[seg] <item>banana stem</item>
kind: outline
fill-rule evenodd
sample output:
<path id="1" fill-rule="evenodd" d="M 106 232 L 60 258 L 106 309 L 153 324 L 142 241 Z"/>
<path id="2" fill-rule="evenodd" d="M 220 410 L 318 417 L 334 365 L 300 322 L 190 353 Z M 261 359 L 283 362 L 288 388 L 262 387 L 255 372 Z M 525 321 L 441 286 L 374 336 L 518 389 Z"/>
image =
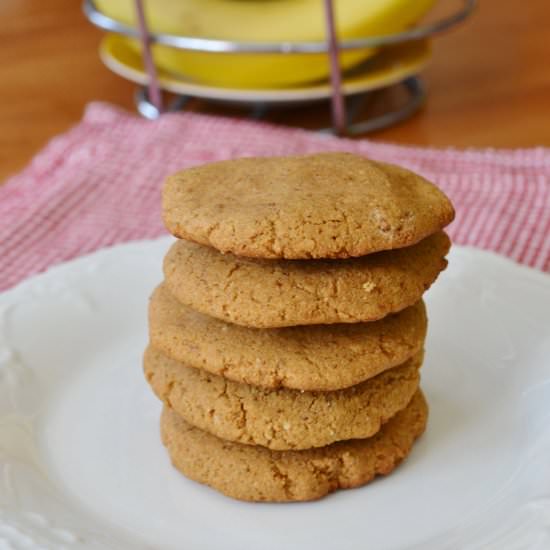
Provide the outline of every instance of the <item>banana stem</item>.
<path id="1" fill-rule="evenodd" d="M 342 80 L 339 53 L 338 41 L 336 33 L 335 18 L 332 0 L 324 0 L 324 5 L 326 28 L 330 66 L 330 75 L 332 91 L 332 110 L 333 126 L 336 133 L 340 135 L 344 134 L 346 129 L 345 118 L 345 109 L 344 100 L 342 92 Z"/>

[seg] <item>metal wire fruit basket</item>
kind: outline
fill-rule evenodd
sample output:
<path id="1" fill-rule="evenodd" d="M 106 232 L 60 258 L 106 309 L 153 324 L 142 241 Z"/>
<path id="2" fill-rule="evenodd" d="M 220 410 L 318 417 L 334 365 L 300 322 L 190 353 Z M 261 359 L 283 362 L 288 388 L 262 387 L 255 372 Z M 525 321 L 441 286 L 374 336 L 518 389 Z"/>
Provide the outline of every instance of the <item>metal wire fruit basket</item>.
<path id="1" fill-rule="evenodd" d="M 401 106 L 365 120 L 356 120 L 359 105 L 371 92 L 355 94 L 352 105 L 348 104 L 343 87 L 342 69 L 339 58 L 340 52 L 361 50 L 420 41 L 446 32 L 465 20 L 473 13 L 478 0 L 461 0 L 454 10 L 433 22 L 422 24 L 401 32 L 378 36 L 367 36 L 355 39 L 337 40 L 333 0 L 321 0 L 326 31 L 326 41 L 289 42 L 248 42 L 155 33 L 149 30 L 144 11 L 143 0 L 134 0 L 137 26 L 127 25 L 101 12 L 93 0 L 83 0 L 83 11 L 90 22 L 101 29 L 119 35 L 140 40 L 146 85 L 138 88 L 135 98 L 137 110 L 146 118 L 156 118 L 164 112 L 179 110 L 185 107 L 192 94 L 177 94 L 169 104 L 164 103 L 161 91 L 162 87 L 152 54 L 151 45 L 156 44 L 187 51 L 213 53 L 222 55 L 247 54 L 277 54 L 281 55 L 308 54 L 325 54 L 329 57 L 330 77 L 330 101 L 333 127 L 324 129 L 342 135 L 357 135 L 387 127 L 407 118 L 417 111 L 425 101 L 426 91 L 422 78 L 418 74 L 410 75 L 394 85 L 400 87 L 405 91 L 406 99 Z M 270 102 L 265 100 L 248 101 L 251 105 L 250 115 L 258 119 L 267 111 Z"/>

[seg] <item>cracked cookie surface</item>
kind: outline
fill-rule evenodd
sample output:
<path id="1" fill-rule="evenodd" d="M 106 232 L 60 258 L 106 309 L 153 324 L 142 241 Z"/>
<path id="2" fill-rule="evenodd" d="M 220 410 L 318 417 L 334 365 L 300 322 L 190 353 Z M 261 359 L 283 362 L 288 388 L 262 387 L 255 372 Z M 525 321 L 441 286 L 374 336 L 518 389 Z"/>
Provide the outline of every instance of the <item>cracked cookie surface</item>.
<path id="1" fill-rule="evenodd" d="M 412 305 L 418 301 L 447 265 L 445 257 L 450 247 L 450 240 L 444 232 L 438 232 L 410 247 L 344 260 L 261 260 L 238 257 L 231 254 L 221 254 L 212 248 L 181 240 L 174 243 L 164 259 L 164 274 L 167 287 L 180 302 L 202 313 L 240 325 L 261 328 L 319 324 L 352 323 L 377 320 Z"/>
<path id="2" fill-rule="evenodd" d="M 380 427 L 408 404 L 418 387 L 422 352 L 400 366 L 388 370 L 358 385 L 342 390 L 326 392 L 308 392 L 287 389 L 271 390 L 233 382 L 172 360 L 150 346 L 144 354 L 144 370 L 146 377 L 157 397 L 189 423 L 223 439 L 251 445 L 260 445 L 276 450 L 298 450 L 325 446 L 337 441 L 370 437 L 379 431 Z"/>
<path id="3" fill-rule="evenodd" d="M 244 158 L 208 164 L 188 169 L 168 177 L 163 190 L 163 220 L 168 230 L 174 235 L 241 256 L 268 258 L 306 259 L 313 258 L 349 258 L 412 245 L 446 226 L 454 217 L 453 206 L 440 189 L 420 176 L 401 167 L 369 160 L 364 157 L 347 153 L 324 153 L 306 156 L 253 158 Z"/>
<path id="4" fill-rule="evenodd" d="M 246 445 L 223 440 L 192 426 L 168 408 L 164 409 L 161 420 L 161 436 L 174 466 L 191 479 L 210 486 L 227 495 L 241 500 L 282 502 L 311 500 L 319 498 L 337 489 L 358 487 L 371 481 L 375 476 L 389 474 L 409 453 L 416 438 L 422 434 L 426 425 L 428 414 L 427 404 L 422 393 L 418 390 L 407 407 L 398 413 L 382 427 L 378 433 L 370 438 L 338 442 L 324 447 L 299 451 L 274 451 L 263 447 Z"/>
<path id="5" fill-rule="evenodd" d="M 152 345 L 169 357 L 192 367 L 200 368 L 234 381 L 274 389 L 281 387 L 303 390 L 337 390 L 352 386 L 404 362 L 422 349 L 426 335 L 427 323 L 425 306 L 422 301 L 404 310 L 376 322 L 263 329 L 249 328 L 229 323 L 197 312 L 179 303 L 164 285 L 160 285 L 152 294 L 149 306 L 149 334 Z"/>

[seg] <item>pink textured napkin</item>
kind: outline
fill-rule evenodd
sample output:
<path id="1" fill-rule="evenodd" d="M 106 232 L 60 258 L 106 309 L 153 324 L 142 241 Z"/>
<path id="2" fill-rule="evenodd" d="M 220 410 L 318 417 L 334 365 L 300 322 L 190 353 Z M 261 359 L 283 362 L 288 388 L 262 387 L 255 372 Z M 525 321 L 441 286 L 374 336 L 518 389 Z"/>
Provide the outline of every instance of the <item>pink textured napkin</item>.
<path id="1" fill-rule="evenodd" d="M 535 268 L 550 272 L 550 150 L 541 148 L 509 151 L 480 150 L 458 151 L 408 147 L 327 137 L 304 131 L 188 113 L 166 115 L 156 122 L 146 121 L 105 104 L 96 103 L 89 106 L 81 123 L 67 133 L 54 139 L 35 157 L 27 168 L 0 188 L 0 290 L 55 264 L 115 243 L 158 236 L 164 233 L 160 215 L 160 190 L 164 176 L 179 169 L 206 162 L 240 156 L 293 154 L 344 150 L 403 165 L 417 171 L 436 183 L 449 195 L 457 210 L 457 217 L 448 230 L 455 242 L 492 250 Z"/>

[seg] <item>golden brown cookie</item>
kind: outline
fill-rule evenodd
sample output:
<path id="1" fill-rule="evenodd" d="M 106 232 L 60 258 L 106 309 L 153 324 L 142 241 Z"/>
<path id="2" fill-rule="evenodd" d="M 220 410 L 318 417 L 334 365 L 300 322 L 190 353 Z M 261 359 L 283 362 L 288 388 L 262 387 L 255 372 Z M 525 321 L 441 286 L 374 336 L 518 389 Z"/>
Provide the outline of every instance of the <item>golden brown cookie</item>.
<path id="1" fill-rule="evenodd" d="M 176 236 L 214 247 L 220 251 L 248 257 L 300 259 L 357 257 L 379 251 L 410 246 L 441 229 L 452 221 L 454 213 L 451 203 L 441 190 L 420 176 L 401 167 L 369 160 L 364 157 L 347 153 L 325 153 L 306 156 L 258 158 L 245 158 L 209 164 L 185 170 L 168 178 L 163 189 L 163 219 L 168 230 Z"/>
<path id="2" fill-rule="evenodd" d="M 241 325 L 260 328 L 318 324 L 351 323 L 376 320 L 417 303 L 447 264 L 445 257 L 451 244 L 445 232 L 437 232 L 413 246 L 346 260 L 262 260 L 242 258 L 229 254 L 221 254 L 212 248 L 181 240 L 172 245 L 164 260 L 164 273 L 167 286 L 180 302 L 202 313 Z"/>
<path id="3" fill-rule="evenodd" d="M 415 439 L 423 433 L 427 422 L 428 408 L 423 395 L 419 389 L 408 406 L 388 421 L 376 435 L 367 439 L 338 442 L 325 447 L 300 451 L 275 451 L 260 447 L 225 441 L 190 425 L 169 409 L 165 407 L 161 421 L 161 434 L 174 466 L 191 479 L 208 485 L 227 495 L 241 500 L 258 501 L 301 501 L 317 499 L 339 488 L 351 488 L 366 484 L 376 476 L 390 473 L 409 453 Z"/>
<path id="4" fill-rule="evenodd" d="M 203 369 L 234 381 L 274 389 L 282 387 L 304 390 L 336 390 L 352 386 L 404 362 L 422 349 L 426 334 L 427 322 L 425 307 L 422 301 L 400 312 L 371 323 L 363 323 L 290 327 L 269 329 L 255 329 L 228 323 L 199 313 L 177 302 L 164 284 L 153 292 L 149 308 L 149 332 L 152 345 L 168 356 L 189 366 Z"/>
<path id="5" fill-rule="evenodd" d="M 224 439 L 251 445 L 260 445 L 276 450 L 297 450 L 324 446 L 337 441 L 370 437 L 376 433 L 383 424 L 408 404 L 418 387 L 422 352 L 402 365 L 388 370 L 360 384 L 347 389 L 328 392 L 308 392 L 287 389 L 271 390 L 234 382 L 172 360 L 150 346 L 144 354 L 144 370 L 147 380 L 158 397 L 190 424 Z"/>

